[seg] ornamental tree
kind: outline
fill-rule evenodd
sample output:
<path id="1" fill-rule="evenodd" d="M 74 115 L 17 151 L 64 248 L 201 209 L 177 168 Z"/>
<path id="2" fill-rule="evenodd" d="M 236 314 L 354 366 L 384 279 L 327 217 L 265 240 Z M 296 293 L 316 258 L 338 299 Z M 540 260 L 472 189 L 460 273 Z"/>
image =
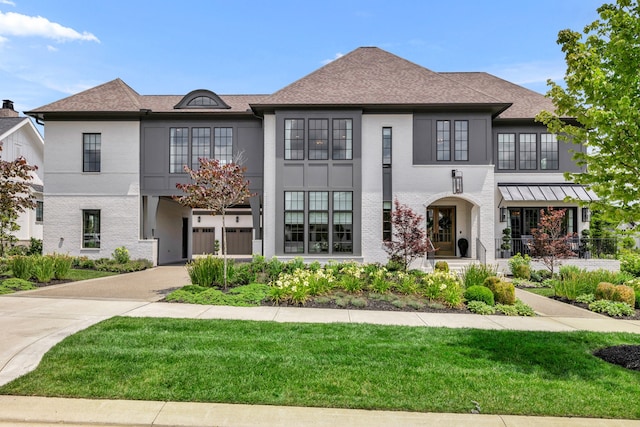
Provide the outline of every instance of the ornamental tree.
<path id="1" fill-rule="evenodd" d="M 586 150 L 574 153 L 578 165 L 587 167 L 584 172 L 564 174 L 571 181 L 589 186 L 601 198 L 593 208 L 601 210 L 614 219 L 639 222 L 640 213 L 640 156 L 636 155 L 640 150 L 640 57 L 640 44 L 637 39 L 640 32 L 640 9 L 637 0 L 618 0 L 612 4 L 605 4 L 598 8 L 599 19 L 585 27 L 582 33 L 566 29 L 559 32 L 557 41 L 565 55 L 567 68 L 564 80 L 565 87 L 548 80 L 550 89 L 546 95 L 553 100 L 555 112 L 542 112 L 536 117 L 561 139 L 586 145 Z"/>
<path id="2" fill-rule="evenodd" d="M 415 260 L 423 256 L 429 252 L 429 247 L 427 241 L 425 228 L 423 225 L 424 217 L 416 213 L 409 207 L 400 203 L 396 198 L 394 201 L 394 209 L 391 214 L 392 232 L 392 239 L 384 242 L 384 248 L 389 255 L 391 260 L 401 263 L 406 271 L 409 265 Z"/>
<path id="3" fill-rule="evenodd" d="M 29 165 L 24 157 L 20 157 L 12 161 L 0 160 L 0 256 L 4 256 L 7 249 L 16 239 L 13 233 L 20 229 L 17 221 L 19 214 L 36 207 L 34 197 L 31 192 L 30 182 L 32 179 L 32 172 L 38 169 L 36 165 Z M 2 150 L 2 146 L 0 142 L 0 151 Z"/>
<path id="4" fill-rule="evenodd" d="M 559 264 L 559 260 L 575 256 L 569 245 L 569 236 L 563 233 L 562 228 L 566 209 L 555 210 L 550 207 L 546 210 L 541 208 L 538 227 L 531 230 L 533 241 L 530 248 L 532 257 L 540 259 L 550 271 L 553 277 L 555 266 Z"/>
<path id="5" fill-rule="evenodd" d="M 176 188 L 183 191 L 183 195 L 172 197 L 184 206 L 209 210 L 214 215 L 221 215 L 223 236 L 225 236 L 226 228 L 225 218 L 228 208 L 242 203 L 252 195 L 249 191 L 249 181 L 244 179 L 244 173 L 246 169 L 237 162 L 222 163 L 217 159 L 199 158 L 199 169 L 195 170 L 185 165 L 184 170 L 190 175 L 192 182 L 184 184 L 176 183 Z M 224 288 L 227 288 L 227 239 L 223 237 L 224 279 Z"/>

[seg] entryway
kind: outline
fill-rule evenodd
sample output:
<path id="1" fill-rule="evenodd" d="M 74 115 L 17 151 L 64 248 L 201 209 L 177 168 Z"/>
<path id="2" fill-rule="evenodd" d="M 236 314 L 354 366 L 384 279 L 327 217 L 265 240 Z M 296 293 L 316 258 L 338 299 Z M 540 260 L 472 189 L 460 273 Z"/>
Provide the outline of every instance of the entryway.
<path id="1" fill-rule="evenodd" d="M 456 227 L 455 223 L 456 215 L 456 207 L 452 206 L 431 206 L 427 208 L 427 234 L 430 239 L 437 250 L 436 257 L 453 257 L 456 253 Z"/>

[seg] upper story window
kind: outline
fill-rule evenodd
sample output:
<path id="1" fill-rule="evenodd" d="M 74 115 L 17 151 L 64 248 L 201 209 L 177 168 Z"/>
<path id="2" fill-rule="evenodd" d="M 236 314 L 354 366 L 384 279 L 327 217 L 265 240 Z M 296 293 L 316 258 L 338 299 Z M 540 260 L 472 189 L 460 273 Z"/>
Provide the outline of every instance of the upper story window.
<path id="1" fill-rule="evenodd" d="M 310 160 L 327 160 L 329 156 L 329 128 L 328 119 L 309 119 L 309 135 L 308 139 L 309 143 L 308 151 Z"/>
<path id="2" fill-rule="evenodd" d="M 285 149 L 284 158 L 287 160 L 300 160 L 304 159 L 304 119 L 285 119 Z"/>
<path id="3" fill-rule="evenodd" d="M 353 124 L 351 119 L 334 119 L 332 124 L 333 126 L 333 137 L 332 148 L 333 152 L 332 157 L 335 160 L 349 160 L 353 158 Z"/>
<path id="4" fill-rule="evenodd" d="M 191 169 L 195 170 L 199 169 L 199 158 L 209 158 L 211 149 L 211 132 L 210 128 L 193 128 L 191 139 L 192 139 L 191 156 L 192 160 L 191 165 Z"/>
<path id="5" fill-rule="evenodd" d="M 498 136 L 498 169 L 503 170 L 511 170 L 515 169 L 516 155 L 515 138 L 515 134 L 509 133 L 499 133 Z"/>
<path id="6" fill-rule="evenodd" d="M 454 159 L 457 161 L 468 161 L 469 140 L 468 125 L 468 121 L 464 120 L 465 121 L 454 121 Z"/>
<path id="7" fill-rule="evenodd" d="M 97 133 L 83 133 L 83 172 L 100 172 L 101 168 L 101 134 Z"/>
<path id="8" fill-rule="evenodd" d="M 519 149 L 520 153 L 519 164 L 519 168 L 524 170 L 528 170 L 537 169 L 537 134 L 526 134 L 524 133 L 519 135 Z"/>
<path id="9" fill-rule="evenodd" d="M 36 212 L 35 210 L 36 216 L 36 222 L 40 223 L 43 222 L 43 201 L 36 201 Z"/>
<path id="10" fill-rule="evenodd" d="M 559 155 L 558 150 L 559 150 L 557 138 L 555 134 L 544 133 L 540 135 L 540 169 L 545 170 L 555 170 L 559 169 Z"/>
<path id="11" fill-rule="evenodd" d="M 439 161 L 450 161 L 451 159 L 450 153 L 451 149 L 450 138 L 450 121 L 446 120 L 438 120 L 436 123 L 436 140 L 437 144 L 436 153 L 437 157 L 435 158 Z"/>
<path id="12" fill-rule="evenodd" d="M 390 166 L 392 157 L 392 127 L 382 127 L 382 162 L 383 166 Z"/>
<path id="13" fill-rule="evenodd" d="M 197 96 L 191 100 L 186 104 L 189 106 L 215 106 L 219 105 L 210 97 L 206 96 Z"/>
<path id="14" fill-rule="evenodd" d="M 184 166 L 189 164 L 189 157 L 188 159 L 189 149 L 188 128 L 170 128 L 170 173 L 184 173 Z"/>
<path id="15" fill-rule="evenodd" d="M 229 127 L 222 128 L 214 128 L 214 157 L 219 160 L 221 164 L 225 164 L 233 162 L 233 128 Z"/>

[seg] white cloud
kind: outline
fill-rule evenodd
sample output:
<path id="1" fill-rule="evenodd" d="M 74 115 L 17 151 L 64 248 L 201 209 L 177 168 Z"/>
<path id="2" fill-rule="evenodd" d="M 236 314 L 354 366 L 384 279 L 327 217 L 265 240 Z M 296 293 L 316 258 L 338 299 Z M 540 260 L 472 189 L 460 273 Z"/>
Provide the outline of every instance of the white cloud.
<path id="1" fill-rule="evenodd" d="M 343 56 L 345 55 L 342 53 L 336 53 L 334 58 L 330 59 L 328 59 L 321 61 L 322 65 L 326 65 Z"/>
<path id="2" fill-rule="evenodd" d="M 535 61 L 527 63 L 506 64 L 502 65 L 495 65 L 491 67 L 489 72 L 498 76 L 504 79 L 520 85 L 526 85 L 545 84 L 548 79 L 555 81 L 561 81 L 564 77 L 566 68 L 566 64 L 561 60 L 559 61 Z"/>
<path id="3" fill-rule="evenodd" d="M 47 50 L 51 52 L 55 52 L 59 50 L 59 49 L 53 46 L 49 45 L 47 45 Z"/>
<path id="4" fill-rule="evenodd" d="M 0 36 L 37 36 L 52 39 L 60 42 L 72 40 L 80 40 L 100 42 L 96 36 L 87 32 L 80 33 L 73 29 L 50 21 L 43 17 L 38 16 L 36 17 L 10 12 L 4 14 L 0 11 Z"/>
<path id="5" fill-rule="evenodd" d="M 14 2 L 10 0 L 0 0 L 0 4 L 4 4 L 14 6 L 16 5 L 15 2 Z"/>

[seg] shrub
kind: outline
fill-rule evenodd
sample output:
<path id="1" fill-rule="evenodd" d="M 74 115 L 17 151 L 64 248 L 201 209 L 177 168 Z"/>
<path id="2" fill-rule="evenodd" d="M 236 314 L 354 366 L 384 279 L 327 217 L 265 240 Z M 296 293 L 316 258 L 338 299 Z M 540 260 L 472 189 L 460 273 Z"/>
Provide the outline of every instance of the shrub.
<path id="1" fill-rule="evenodd" d="M 486 278 L 482 284 L 482 286 L 484 286 L 488 288 L 493 292 L 495 292 L 495 288 L 497 284 L 501 282 L 500 278 L 496 276 L 491 276 Z"/>
<path id="2" fill-rule="evenodd" d="M 242 263 L 234 266 L 234 272 L 233 277 L 229 279 L 229 284 L 236 286 L 240 286 L 249 284 L 255 282 L 257 274 L 253 269 L 252 265 L 248 263 Z"/>
<path id="3" fill-rule="evenodd" d="M 614 292 L 612 300 L 614 301 L 627 303 L 629 306 L 634 307 L 635 305 L 635 296 L 634 289 L 631 287 L 623 285 L 618 285 L 614 287 Z"/>
<path id="4" fill-rule="evenodd" d="M 512 273 L 515 278 L 519 278 L 529 280 L 531 271 L 530 268 L 531 259 L 529 255 L 525 254 L 523 257 L 520 253 L 518 253 L 509 259 L 508 264 Z"/>
<path id="5" fill-rule="evenodd" d="M 615 286 L 611 283 L 605 282 L 601 282 L 596 286 L 595 294 L 596 300 L 612 300 L 615 292 Z"/>
<path id="6" fill-rule="evenodd" d="M 515 303 L 514 306 L 516 309 L 519 316 L 523 316 L 532 317 L 536 316 L 535 311 L 529 306 L 518 299 Z"/>
<path id="7" fill-rule="evenodd" d="M 83 257 L 77 257 L 73 258 L 72 267 L 76 268 L 87 269 L 94 269 L 95 267 L 95 261 L 85 256 L 81 256 Z"/>
<path id="8" fill-rule="evenodd" d="M 626 251 L 619 256 L 620 264 L 620 270 L 631 274 L 636 277 L 640 276 L 640 254 L 635 253 L 630 251 Z"/>
<path id="9" fill-rule="evenodd" d="M 116 263 L 121 264 L 125 264 L 129 262 L 130 258 L 129 251 L 123 246 L 116 248 L 112 254 L 112 256 Z"/>
<path id="10" fill-rule="evenodd" d="M 458 276 L 453 273 L 438 270 L 425 276 L 420 282 L 420 293 L 427 298 L 431 300 L 439 300 L 452 307 L 459 307 L 463 302 L 463 290 L 461 282 Z"/>
<path id="11" fill-rule="evenodd" d="M 9 278 L 1 281 L 0 287 L 13 291 L 31 290 L 36 288 L 33 283 L 29 282 L 29 281 L 17 278 Z"/>
<path id="12" fill-rule="evenodd" d="M 30 240 L 30 244 L 28 249 L 27 251 L 27 255 L 42 255 L 43 245 L 43 241 L 32 237 Z"/>
<path id="13" fill-rule="evenodd" d="M 448 272 L 449 270 L 449 266 L 447 262 L 445 261 L 438 261 L 435 263 L 434 270 L 439 271 L 443 271 Z"/>
<path id="14" fill-rule="evenodd" d="M 283 267 L 285 271 L 289 273 L 293 273 L 297 270 L 301 269 L 305 269 L 305 265 L 304 260 L 302 257 L 295 257 L 295 258 L 286 263 Z"/>
<path id="15" fill-rule="evenodd" d="M 582 274 L 586 272 L 586 270 L 574 265 L 562 265 L 559 269 L 559 275 L 561 280 L 563 280 L 568 277 L 578 274 Z"/>
<path id="16" fill-rule="evenodd" d="M 581 303 L 589 304 L 595 301 L 595 295 L 593 294 L 582 294 L 578 296 L 577 296 L 575 300 L 576 302 Z"/>
<path id="17" fill-rule="evenodd" d="M 600 313 L 604 313 L 610 316 L 615 317 L 631 316 L 635 314 L 635 310 L 627 304 L 622 302 L 615 302 L 607 300 L 599 300 L 589 304 L 589 310 Z"/>
<path id="18" fill-rule="evenodd" d="M 266 270 L 268 277 L 270 281 L 276 280 L 283 271 L 284 265 L 278 258 L 274 256 L 266 263 Z"/>
<path id="19" fill-rule="evenodd" d="M 361 265 L 354 263 L 347 263 L 339 270 L 340 276 L 340 285 L 345 291 L 354 293 L 361 292 L 364 287 L 364 279 L 365 273 L 364 269 Z"/>
<path id="20" fill-rule="evenodd" d="M 496 276 L 497 272 L 497 266 L 494 266 L 482 264 L 473 264 L 466 266 L 463 270 L 462 275 L 463 281 L 465 288 L 477 285 L 482 285 L 484 281 L 487 277 Z"/>
<path id="21" fill-rule="evenodd" d="M 67 278 L 71 269 L 73 261 L 73 258 L 67 255 L 57 254 L 54 253 L 52 256 L 54 263 L 54 278 L 58 280 L 62 280 Z"/>
<path id="22" fill-rule="evenodd" d="M 529 280 L 531 276 L 531 273 L 530 266 L 526 265 L 516 265 L 512 270 L 514 277 L 520 279 Z"/>
<path id="23" fill-rule="evenodd" d="M 396 273 L 397 280 L 398 280 L 394 287 L 400 293 L 407 295 L 413 295 L 418 292 L 420 287 L 417 282 L 415 277 L 401 271 Z"/>
<path id="24" fill-rule="evenodd" d="M 369 277 L 370 283 L 369 287 L 371 291 L 379 294 L 383 294 L 388 292 L 391 288 L 392 284 L 388 279 L 389 273 L 385 267 L 380 267 L 369 273 Z"/>
<path id="25" fill-rule="evenodd" d="M 186 264 L 186 267 L 192 284 L 202 286 L 210 287 L 217 284 L 223 283 L 224 265 L 223 259 L 208 255 L 205 257 L 197 258 Z"/>
<path id="26" fill-rule="evenodd" d="M 38 282 L 43 283 L 48 283 L 53 279 L 54 275 L 54 258 L 49 256 L 34 256 L 33 261 L 32 272 Z"/>
<path id="27" fill-rule="evenodd" d="M 401 261 L 393 259 L 391 259 L 387 262 L 386 266 L 387 270 L 392 272 L 399 271 L 404 271 L 404 265 Z"/>
<path id="28" fill-rule="evenodd" d="M 486 287 L 482 286 L 475 285 L 465 290 L 464 296 L 465 300 L 470 301 L 481 301 L 488 305 L 493 306 L 495 303 L 493 294 L 491 290 Z"/>
<path id="29" fill-rule="evenodd" d="M 20 255 L 16 255 L 11 257 L 10 263 L 13 276 L 20 279 L 27 280 L 32 277 L 33 263 L 33 258 L 28 256 Z"/>
<path id="30" fill-rule="evenodd" d="M 499 282 L 495 285 L 495 289 L 493 292 L 496 303 L 501 304 L 508 305 L 512 305 L 516 302 L 515 293 L 515 288 L 512 283 L 506 282 Z"/>
<path id="31" fill-rule="evenodd" d="M 518 316 L 518 310 L 514 305 L 496 304 L 495 308 L 497 312 L 503 313 L 504 315 L 511 316 Z"/>
<path id="32" fill-rule="evenodd" d="M 531 275 L 530 279 L 535 282 L 541 283 L 545 280 L 551 278 L 551 274 L 550 271 L 541 269 L 542 270 L 537 270 L 531 271 Z"/>
<path id="33" fill-rule="evenodd" d="M 495 314 L 495 308 L 481 301 L 469 301 L 467 304 L 467 308 L 473 313 L 484 315 L 490 315 Z"/>
<path id="34" fill-rule="evenodd" d="M 269 284 L 269 288 L 268 297 L 276 303 L 287 302 L 291 302 L 295 304 L 303 304 L 312 296 L 319 295 L 328 291 L 331 287 L 334 280 L 333 273 L 320 270 L 314 272 L 307 270 L 299 269 L 291 273 L 281 273 L 277 280 L 273 281 Z"/>

